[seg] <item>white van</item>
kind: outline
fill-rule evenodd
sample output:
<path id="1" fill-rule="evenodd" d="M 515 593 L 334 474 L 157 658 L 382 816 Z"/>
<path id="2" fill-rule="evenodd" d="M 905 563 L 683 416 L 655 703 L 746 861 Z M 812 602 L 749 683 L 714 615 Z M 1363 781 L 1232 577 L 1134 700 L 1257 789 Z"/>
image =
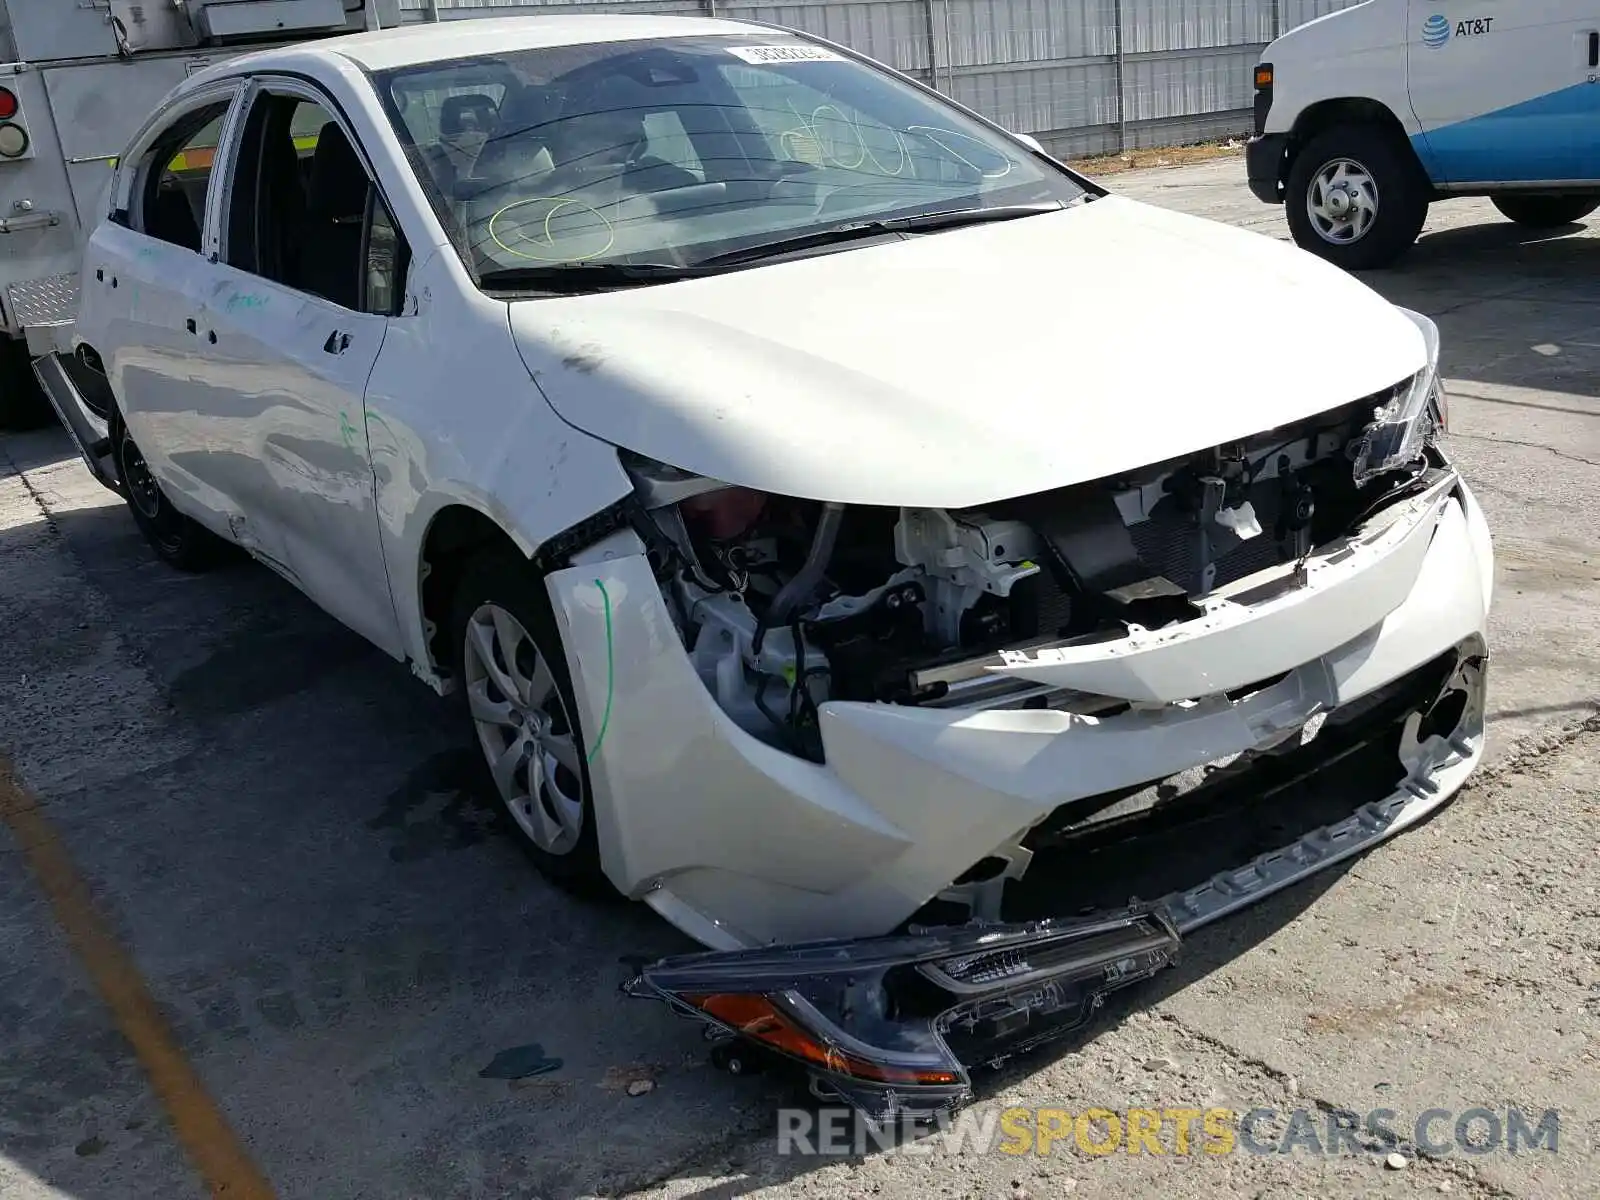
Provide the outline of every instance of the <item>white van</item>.
<path id="1" fill-rule="evenodd" d="M 1295 243 L 1350 270 L 1389 265 L 1413 244 L 1433 200 L 1462 195 L 1488 195 L 1503 216 L 1533 228 L 1554 228 L 1579 220 L 1600 206 L 1600 4 L 1577 0 L 1369 0 L 1302 25 L 1269 44 L 1255 70 L 1255 135 L 1246 147 L 1250 190 L 1265 203 L 1283 203 Z"/>

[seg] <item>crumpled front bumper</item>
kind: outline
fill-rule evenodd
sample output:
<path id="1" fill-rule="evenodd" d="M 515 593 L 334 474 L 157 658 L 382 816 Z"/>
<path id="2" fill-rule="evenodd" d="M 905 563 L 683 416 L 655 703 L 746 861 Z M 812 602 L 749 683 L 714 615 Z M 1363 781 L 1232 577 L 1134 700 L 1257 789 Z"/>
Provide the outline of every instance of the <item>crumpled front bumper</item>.
<path id="1" fill-rule="evenodd" d="M 1351 542 L 1312 556 L 1303 589 L 1219 597 L 1212 615 L 1179 631 L 1137 632 L 1091 656 L 1019 664 L 1019 669 L 1130 698 L 1128 710 L 1098 719 L 1050 709 L 970 711 L 837 702 L 820 707 L 826 763 L 803 762 L 748 735 L 718 708 L 695 674 L 646 559 L 618 539 L 548 579 L 587 731 L 601 859 L 611 881 L 714 950 L 880 935 L 899 927 L 981 860 L 1000 860 L 1007 879 L 1028 879 L 1031 830 L 1071 805 L 1236 756 L 1260 754 L 1284 743 L 1315 718 L 1337 716 L 1438 658 L 1482 648 L 1492 587 L 1492 553 L 1484 519 L 1468 489 L 1452 475 L 1425 496 L 1398 504 Z M 1481 666 L 1462 687 L 1471 695 L 1458 722 L 1405 749 L 1400 787 L 1361 797 L 1377 806 L 1344 827 L 1282 846 L 1278 860 L 1231 864 L 1262 881 L 1209 880 L 1195 898 L 1197 916 L 1174 918 L 1180 930 L 1232 908 L 1412 823 L 1455 793 L 1482 754 Z M 1242 671 L 1256 683 L 1221 695 Z"/>
<path id="2" fill-rule="evenodd" d="M 900 935 L 678 956 L 649 965 L 624 986 L 629 995 L 663 1000 L 681 1014 L 702 1019 L 722 1042 L 724 1064 L 779 1060 L 807 1071 L 818 1097 L 846 1101 L 874 1121 L 928 1118 L 963 1103 L 971 1094 L 973 1072 L 1082 1028 L 1110 993 L 1153 976 L 1176 962 L 1185 935 L 1372 847 L 1426 817 L 1458 790 L 1481 756 L 1487 652 L 1474 637 L 1348 708 L 1312 741 L 1281 756 L 1282 770 L 1250 779 L 1244 788 L 1257 808 L 1294 806 L 1311 776 L 1337 776 L 1351 794 L 1343 818 L 1306 828 L 1285 844 L 1236 862 L 1156 900 L 1072 918 L 910 929 Z M 1227 799 L 1204 795 L 1186 811 L 1155 822 L 1168 842 L 1195 838 Z M 1364 750 L 1389 759 L 1402 779 L 1388 794 L 1362 802 L 1356 755 Z"/>

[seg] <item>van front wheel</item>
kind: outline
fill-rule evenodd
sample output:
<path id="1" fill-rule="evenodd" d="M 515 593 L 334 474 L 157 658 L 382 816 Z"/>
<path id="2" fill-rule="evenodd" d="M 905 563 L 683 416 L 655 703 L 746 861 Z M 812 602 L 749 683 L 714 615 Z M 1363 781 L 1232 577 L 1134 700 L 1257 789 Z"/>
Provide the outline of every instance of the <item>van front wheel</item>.
<path id="1" fill-rule="evenodd" d="M 1377 126 L 1350 125 L 1332 128 L 1314 137 L 1296 154 L 1286 189 L 1286 216 L 1296 244 L 1348 270 L 1374 269 L 1390 265 L 1414 243 L 1426 217 L 1428 202 L 1425 182 L 1409 147 Z"/>
<path id="2" fill-rule="evenodd" d="M 1600 206 L 1600 196 L 1542 196 L 1498 196 L 1492 198 L 1492 203 L 1503 216 L 1520 225 L 1534 229 L 1552 229 L 1574 223 L 1587 216 Z"/>

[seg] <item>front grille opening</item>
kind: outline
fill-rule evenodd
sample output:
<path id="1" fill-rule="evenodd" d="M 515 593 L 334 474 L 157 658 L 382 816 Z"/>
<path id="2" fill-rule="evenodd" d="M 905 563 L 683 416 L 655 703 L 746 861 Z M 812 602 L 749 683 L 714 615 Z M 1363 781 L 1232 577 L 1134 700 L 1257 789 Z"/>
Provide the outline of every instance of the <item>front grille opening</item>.
<path id="1" fill-rule="evenodd" d="M 1289 677 L 1290 671 L 1284 671 L 1257 681 L 1250 683 L 1224 693 L 1225 697 L 1232 702 L 1237 702 L 1248 698 L 1272 687 Z"/>
<path id="2" fill-rule="evenodd" d="M 1465 710 L 1465 692 L 1440 694 L 1460 658 L 1454 651 L 1425 664 L 1376 693 L 1329 714 L 1314 737 L 1291 749 L 1240 757 L 1205 772 L 1198 785 L 1180 776 L 1062 806 L 1023 839 L 1034 857 L 1024 877 L 1007 883 L 1002 906 L 1003 920 L 1024 920 L 1073 916 L 1155 898 L 1195 885 L 1348 816 L 1365 804 L 1391 795 L 1406 776 L 1398 757 L 1407 717 L 1421 709 L 1431 709 L 1441 733 L 1449 734 Z"/>
<path id="3" fill-rule="evenodd" d="M 1467 692 L 1453 688 L 1440 697 L 1424 716 L 1419 726 L 1418 741 L 1426 741 L 1429 737 L 1438 736 L 1448 738 L 1459 725 L 1466 710 L 1468 699 Z"/>

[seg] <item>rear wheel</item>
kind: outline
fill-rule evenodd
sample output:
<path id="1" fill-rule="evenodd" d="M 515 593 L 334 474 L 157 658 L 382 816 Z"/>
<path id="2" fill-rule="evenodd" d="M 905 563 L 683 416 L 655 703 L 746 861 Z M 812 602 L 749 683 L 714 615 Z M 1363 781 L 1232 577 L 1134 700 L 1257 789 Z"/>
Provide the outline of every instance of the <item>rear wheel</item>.
<path id="1" fill-rule="evenodd" d="M 548 878 L 571 891 L 593 896 L 615 895 L 601 870 L 584 736 L 561 642 L 543 584 L 529 563 L 507 553 L 485 555 L 469 565 L 456 594 L 450 625 L 459 695 L 480 760 L 483 790 L 497 798 L 519 845 Z"/>
<path id="2" fill-rule="evenodd" d="M 1540 195 L 1518 196 L 1493 196 L 1492 203 L 1503 216 L 1520 225 L 1534 229 L 1552 229 L 1574 223 L 1587 216 L 1600 206 L 1600 197 L 1586 196 Z"/>
<path id="3" fill-rule="evenodd" d="M 1286 216 L 1296 244 L 1347 270 L 1373 269 L 1391 265 L 1415 242 L 1427 215 L 1428 197 L 1426 180 L 1408 145 L 1377 125 L 1347 125 L 1331 128 L 1313 137 L 1295 157 L 1286 188 Z"/>
<path id="4" fill-rule="evenodd" d="M 208 530 L 171 506 L 125 425 L 117 418 L 112 424 L 113 451 L 118 477 L 122 481 L 127 502 L 136 524 L 157 555 L 169 565 L 184 571 L 200 571 L 213 566 L 222 556 L 226 544 Z"/>

